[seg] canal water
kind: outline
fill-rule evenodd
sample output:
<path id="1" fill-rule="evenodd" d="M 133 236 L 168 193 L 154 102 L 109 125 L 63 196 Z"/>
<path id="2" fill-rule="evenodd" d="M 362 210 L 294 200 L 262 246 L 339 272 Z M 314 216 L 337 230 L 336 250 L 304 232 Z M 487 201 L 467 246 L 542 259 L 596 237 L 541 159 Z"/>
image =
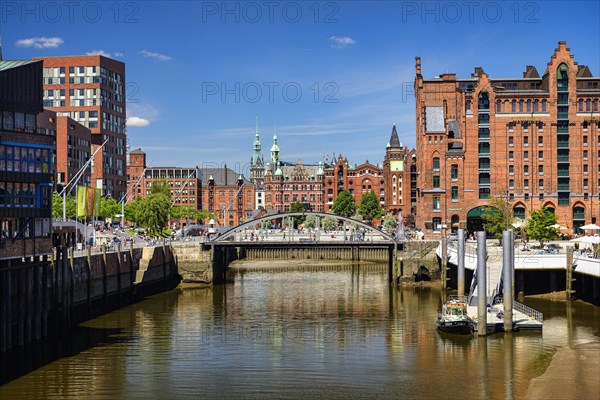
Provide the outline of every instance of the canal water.
<path id="1" fill-rule="evenodd" d="M 231 284 L 211 288 L 181 287 L 87 322 L 72 335 L 35 350 L 21 363 L 3 364 L 0 399 L 75 399 L 312 398 L 322 399 L 381 398 L 461 399 L 470 398 L 501 399 L 523 398 L 530 380 L 544 372 L 557 348 L 600 341 L 600 310 L 586 303 L 530 299 L 526 303 L 543 312 L 545 317 L 543 333 L 529 332 L 490 336 L 486 338 L 449 336 L 435 331 L 434 322 L 443 302 L 443 294 L 438 288 L 423 286 L 394 289 L 387 285 L 386 265 L 299 267 L 288 265 L 284 268 L 237 271 Z M 36 369 L 18 378 L 11 377 L 28 366 Z"/>

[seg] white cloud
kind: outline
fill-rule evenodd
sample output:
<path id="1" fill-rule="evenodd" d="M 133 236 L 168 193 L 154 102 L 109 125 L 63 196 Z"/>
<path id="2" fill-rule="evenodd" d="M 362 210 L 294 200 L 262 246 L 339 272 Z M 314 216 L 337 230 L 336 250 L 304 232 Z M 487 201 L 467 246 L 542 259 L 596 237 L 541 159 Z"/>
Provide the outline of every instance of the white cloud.
<path id="1" fill-rule="evenodd" d="M 115 57 L 123 57 L 124 55 L 124 53 L 120 52 L 116 52 L 114 53 Z"/>
<path id="2" fill-rule="evenodd" d="M 146 119 L 138 117 L 133 116 L 127 118 L 127 126 L 136 127 L 145 127 L 149 125 L 150 125 L 150 121 Z"/>
<path id="3" fill-rule="evenodd" d="M 17 40 L 15 44 L 19 47 L 23 47 L 46 48 L 56 48 L 65 42 L 61 37 L 32 37 L 34 38 L 21 39 Z"/>
<path id="4" fill-rule="evenodd" d="M 335 48 L 342 48 L 347 46 L 348 45 L 352 45 L 358 43 L 350 37 L 344 36 L 337 36 L 333 35 L 328 39 L 334 42 L 331 46 Z"/>
<path id="5" fill-rule="evenodd" d="M 139 53 L 145 57 L 152 58 L 158 61 L 168 61 L 172 59 L 171 57 L 160 53 L 148 51 L 149 50 L 143 50 L 139 52 Z"/>
<path id="6" fill-rule="evenodd" d="M 86 53 L 86 55 L 101 55 L 107 57 L 111 57 L 111 53 L 107 52 L 103 50 L 93 50 L 91 51 Z"/>

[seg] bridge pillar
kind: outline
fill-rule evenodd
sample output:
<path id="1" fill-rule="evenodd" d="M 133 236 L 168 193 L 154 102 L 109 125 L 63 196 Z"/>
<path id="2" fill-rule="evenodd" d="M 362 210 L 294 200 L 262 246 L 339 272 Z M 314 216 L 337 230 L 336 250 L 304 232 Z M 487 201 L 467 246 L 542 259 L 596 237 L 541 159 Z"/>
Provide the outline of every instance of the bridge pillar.
<path id="1" fill-rule="evenodd" d="M 477 234 L 477 289 L 478 311 L 477 332 L 478 336 L 483 336 L 487 335 L 487 291 L 486 270 L 487 262 L 486 257 L 487 253 L 486 244 L 486 231 L 479 231 Z"/>
<path id="2" fill-rule="evenodd" d="M 394 265 L 394 246 L 389 245 L 391 246 L 388 246 L 388 281 L 390 284 L 394 282 L 394 273 L 393 269 Z"/>
<path id="3" fill-rule="evenodd" d="M 571 288 L 574 280 L 573 277 L 573 247 L 568 246 L 566 256 L 566 300 L 572 300 L 572 295 L 575 291 Z"/>
<path id="4" fill-rule="evenodd" d="M 457 278 L 457 282 L 458 296 L 464 296 L 465 290 L 465 232 L 462 228 L 458 230 L 458 245 Z"/>

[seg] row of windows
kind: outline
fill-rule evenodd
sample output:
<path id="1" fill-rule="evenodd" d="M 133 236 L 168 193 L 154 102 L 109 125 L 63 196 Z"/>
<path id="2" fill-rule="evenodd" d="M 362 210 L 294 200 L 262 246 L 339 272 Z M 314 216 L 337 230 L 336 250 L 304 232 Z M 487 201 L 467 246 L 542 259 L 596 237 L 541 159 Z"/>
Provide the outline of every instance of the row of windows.
<path id="1" fill-rule="evenodd" d="M 11 131 L 15 131 L 26 132 L 34 133 L 36 129 L 36 115 L 27 113 L 8 111 L 3 111 L 0 115 L 0 125 L 3 130 Z"/>
<path id="2" fill-rule="evenodd" d="M 53 173 L 53 165 L 51 161 L 51 150 L 28 147 L 24 147 L 9 145 L 0 145 L 0 171 L 10 171 L 36 173 Z"/>
<path id="3" fill-rule="evenodd" d="M 50 237 L 50 218 L 2 218 L 0 221 L 0 229 L 2 233 L 2 239 L 19 239 L 39 237 Z"/>
<path id="4" fill-rule="evenodd" d="M 0 182 L 0 207 L 17 208 L 28 208 L 49 209 L 51 206 L 51 185 L 37 185 L 32 183 L 10 182 Z"/>

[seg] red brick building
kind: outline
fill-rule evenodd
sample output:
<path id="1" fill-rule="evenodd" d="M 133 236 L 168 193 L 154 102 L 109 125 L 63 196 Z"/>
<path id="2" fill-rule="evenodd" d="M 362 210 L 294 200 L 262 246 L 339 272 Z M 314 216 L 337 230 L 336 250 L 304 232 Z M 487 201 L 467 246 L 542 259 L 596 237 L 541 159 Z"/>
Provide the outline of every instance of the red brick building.
<path id="1" fill-rule="evenodd" d="M 107 139 L 109 139 L 102 150 L 97 153 L 91 168 L 92 177 L 91 181 L 92 187 L 102 187 L 104 194 L 120 200 L 126 193 L 126 94 L 125 63 L 99 55 L 81 56 L 42 57 L 33 59 L 43 61 L 44 107 L 56 111 L 58 116 L 68 116 L 91 130 L 92 136 L 92 153 Z"/>
<path id="2" fill-rule="evenodd" d="M 341 191 L 345 190 L 352 194 L 358 206 L 361 201 L 362 195 L 371 189 L 379 196 L 380 204 L 386 212 L 396 215 L 401 212 L 405 215 L 416 213 L 416 159 L 415 150 L 410 150 L 400 142 L 395 125 L 394 124 L 386 150 L 383 165 L 373 165 L 367 161 L 361 165 L 349 166 L 347 159 L 339 155 L 335 163 L 325 167 L 325 191 L 326 211 L 331 210 L 334 202 Z"/>
<path id="3" fill-rule="evenodd" d="M 292 204 L 299 202 L 303 204 L 306 211 L 324 212 L 324 172 L 321 164 L 306 166 L 299 159 L 295 165 L 287 165 L 281 166 L 278 162 L 278 166 L 273 173 L 268 163 L 267 170 L 264 177 L 264 185 L 265 207 L 267 211 L 276 210 L 282 212 L 290 212 Z"/>
<path id="4" fill-rule="evenodd" d="M 359 205 L 363 194 L 371 190 L 375 192 L 379 198 L 381 207 L 385 207 L 385 186 L 384 175 L 382 166 L 370 164 L 368 161 L 362 164 L 352 166 L 348 164 L 348 160 L 340 154 L 334 164 L 329 165 L 324 169 L 325 177 L 324 181 L 326 204 L 326 211 L 330 211 L 337 197 L 341 191 L 347 191 L 353 196 L 357 206 Z"/>
<path id="5" fill-rule="evenodd" d="M 62 116 L 57 117 L 56 112 L 49 110 L 45 110 L 37 116 L 38 129 L 42 129 L 48 134 L 53 134 L 56 138 L 56 176 L 55 185 L 58 191 L 61 191 L 63 186 L 69 183 L 90 158 L 92 143 L 91 145 L 92 135 L 90 130 L 69 117 Z M 83 173 L 77 184 L 87 186 L 91 186 L 91 172 L 89 167 Z M 74 189 L 71 194 L 75 193 Z"/>
<path id="6" fill-rule="evenodd" d="M 491 78 L 478 66 L 470 78 L 460 78 L 448 73 L 428 80 L 421 75 L 421 58 L 416 58 L 415 94 L 416 98 L 418 185 L 419 189 L 417 223 L 429 237 L 435 237 L 460 227 L 473 231 L 481 228 L 481 207 L 489 205 L 491 196 L 506 197 L 516 216 L 525 218 L 543 206 L 555 212 L 559 223 L 572 231 L 585 224 L 598 221 L 600 213 L 600 131 L 598 103 L 600 96 L 600 78 L 592 76 L 589 68 L 576 62 L 565 42 L 559 42 L 542 75 L 532 66 L 527 66 L 521 78 Z"/>
<path id="7" fill-rule="evenodd" d="M 250 218 L 254 209 L 255 186 L 248 179 L 225 166 L 221 168 L 201 168 L 202 180 L 202 199 L 203 209 L 207 211 L 212 215 L 216 225 L 229 227 L 238 225 Z"/>

